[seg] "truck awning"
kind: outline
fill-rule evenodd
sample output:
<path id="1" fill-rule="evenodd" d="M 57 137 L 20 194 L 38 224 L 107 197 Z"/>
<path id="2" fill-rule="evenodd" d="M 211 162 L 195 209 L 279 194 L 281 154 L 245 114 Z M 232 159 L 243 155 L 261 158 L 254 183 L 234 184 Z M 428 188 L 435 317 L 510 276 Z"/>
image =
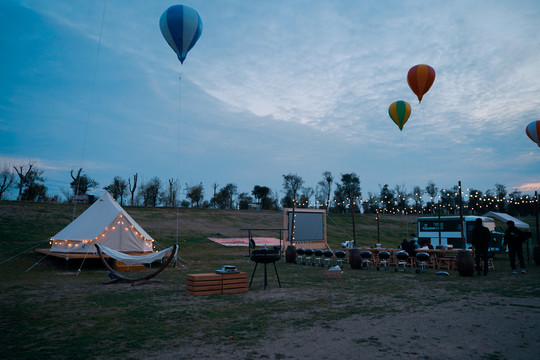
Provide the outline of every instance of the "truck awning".
<path id="1" fill-rule="evenodd" d="M 528 231 L 530 230 L 530 226 L 526 223 L 516 218 L 515 218 L 508 214 L 490 211 L 482 216 L 491 217 L 504 222 L 505 223 L 508 221 L 513 221 L 516 227 L 520 229 L 523 229 Z"/>

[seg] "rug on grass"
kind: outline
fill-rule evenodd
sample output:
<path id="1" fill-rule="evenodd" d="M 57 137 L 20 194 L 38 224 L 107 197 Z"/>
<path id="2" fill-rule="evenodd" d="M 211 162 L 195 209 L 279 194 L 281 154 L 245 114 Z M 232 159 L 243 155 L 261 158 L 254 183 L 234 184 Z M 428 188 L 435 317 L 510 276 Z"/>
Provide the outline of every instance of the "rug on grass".
<path id="1" fill-rule="evenodd" d="M 249 238 L 207 238 L 210 240 L 224 246 L 248 246 L 249 242 Z M 280 246 L 280 241 L 278 238 L 266 237 L 253 237 L 254 243 L 255 241 L 256 246 Z"/>

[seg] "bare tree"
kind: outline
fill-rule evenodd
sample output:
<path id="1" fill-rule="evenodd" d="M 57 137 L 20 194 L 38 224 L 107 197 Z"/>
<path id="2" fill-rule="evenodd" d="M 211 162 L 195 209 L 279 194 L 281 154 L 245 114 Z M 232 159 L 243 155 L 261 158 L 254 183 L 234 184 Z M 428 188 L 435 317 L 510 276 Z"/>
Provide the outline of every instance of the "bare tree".
<path id="1" fill-rule="evenodd" d="M 34 168 L 28 174 L 26 178 L 26 182 L 25 187 L 22 194 L 22 200 L 29 201 L 47 201 L 47 187 L 44 185 L 45 179 L 42 175 L 45 171 Z"/>
<path id="2" fill-rule="evenodd" d="M 261 209 L 269 209 L 271 204 L 268 200 L 269 195 L 271 191 L 269 187 L 256 185 L 253 189 L 252 191 L 252 195 L 257 199 Z"/>
<path id="3" fill-rule="evenodd" d="M 418 186 L 414 186 L 413 191 L 413 200 L 415 203 L 415 209 L 418 213 L 422 212 L 423 204 L 422 195 L 423 197 L 424 191 Z"/>
<path id="4" fill-rule="evenodd" d="M 430 196 L 430 201 L 426 201 L 426 204 L 429 208 L 429 210 L 432 214 L 434 207 L 435 199 L 439 190 L 437 186 L 432 182 L 430 181 L 426 187 L 425 192 L 427 194 Z"/>
<path id="5" fill-rule="evenodd" d="M 357 205 L 358 205 L 356 199 L 360 197 L 361 195 L 360 181 L 358 176 L 354 172 L 349 174 L 342 174 L 341 180 L 342 184 L 338 186 L 342 191 L 348 197 L 350 206 L 349 206 L 352 218 L 353 236 L 353 243 L 356 248 L 356 237 L 355 220 L 354 215 Z"/>
<path id="6" fill-rule="evenodd" d="M 78 172 L 76 177 L 74 177 L 73 172 L 73 170 L 70 171 L 70 174 L 73 180 L 72 184 L 73 184 L 74 182 L 74 186 L 72 185 L 73 190 L 74 198 L 74 202 L 75 200 L 75 199 L 78 194 L 79 189 L 80 175 L 82 171 L 82 168 L 79 168 Z"/>
<path id="7" fill-rule="evenodd" d="M 172 207 L 176 207 L 177 205 L 178 184 L 178 181 L 172 178 L 168 180 L 169 185 L 167 197 L 165 203 L 166 201 L 166 205 Z"/>
<path id="8" fill-rule="evenodd" d="M 216 208 L 216 201 L 217 189 L 219 185 L 220 184 L 215 183 L 211 186 L 213 186 L 213 199 L 212 197 L 213 208 Z"/>
<path id="9" fill-rule="evenodd" d="M 408 199 L 411 195 L 411 194 L 407 192 L 405 185 L 396 185 L 394 190 L 397 198 L 395 201 L 396 202 L 397 210 L 402 212 L 403 213 L 407 210 L 408 204 Z"/>
<path id="10" fill-rule="evenodd" d="M 312 187 L 306 186 L 307 187 L 302 187 L 301 191 L 302 193 L 301 195 L 299 207 L 308 208 L 310 199 L 314 194 L 315 193 Z"/>
<path id="11" fill-rule="evenodd" d="M 327 196 L 326 201 L 326 211 L 328 214 L 328 210 L 330 206 L 330 201 L 331 189 L 333 181 L 333 177 L 331 172 L 330 171 L 327 171 L 323 172 L 324 181 L 326 182 L 326 186 L 325 188 Z"/>
<path id="12" fill-rule="evenodd" d="M 201 200 L 202 201 L 204 197 L 204 193 L 203 184 L 201 183 L 198 185 L 190 187 L 186 195 L 191 201 L 191 205 L 193 208 L 193 203 L 195 203 L 198 208 Z"/>
<path id="13" fill-rule="evenodd" d="M 295 207 L 296 197 L 301 188 L 304 183 L 304 181 L 301 177 L 296 174 L 289 173 L 289 174 L 283 175 L 283 188 L 285 191 L 285 197 L 282 201 L 283 205 L 292 207 L 293 211 Z"/>
<path id="14" fill-rule="evenodd" d="M 14 181 L 15 181 L 15 174 L 10 170 L 10 166 L 4 163 L 4 167 L 0 173 L 0 201 L 2 198 L 4 193 L 12 186 Z"/>
<path id="15" fill-rule="evenodd" d="M 136 191 L 137 185 L 137 181 L 138 175 L 137 172 L 134 176 L 133 186 L 131 185 L 131 181 L 129 177 L 128 182 L 128 187 L 131 194 L 131 199 L 130 206 L 134 206 L 134 196 Z"/>
<path id="16" fill-rule="evenodd" d="M 28 165 L 24 164 L 17 165 L 13 167 L 15 170 L 19 178 L 18 189 L 19 189 L 18 194 L 18 200 L 22 200 L 22 195 L 23 189 L 27 181 L 29 174 L 31 174 L 32 168 L 33 168 L 35 164 L 33 162 L 29 161 Z"/>
<path id="17" fill-rule="evenodd" d="M 73 180 L 70 184 L 71 187 L 75 196 L 74 199 L 79 195 L 85 195 L 92 188 L 98 187 L 99 183 L 85 174 L 81 175 L 82 169 L 81 167 L 78 171 L 76 176 L 73 175 L 73 170 L 71 170 L 70 174 Z"/>
<path id="18" fill-rule="evenodd" d="M 123 206 L 123 196 L 126 194 L 127 184 L 125 180 L 120 178 L 119 187 L 120 201 L 120 205 Z"/>
<path id="19" fill-rule="evenodd" d="M 126 191 L 127 185 L 126 181 L 122 178 L 118 176 L 114 176 L 113 183 L 105 187 L 104 186 L 104 190 L 108 191 L 117 202 L 119 197 L 120 199 L 120 204 L 122 207 L 123 203 L 123 197 Z"/>
<path id="20" fill-rule="evenodd" d="M 291 235 L 289 241 L 292 243 L 294 240 L 295 213 L 295 205 L 297 192 L 300 190 L 304 182 L 302 178 L 296 174 L 289 173 L 289 174 L 283 176 L 283 187 L 286 193 L 286 197 L 291 195 L 292 201 L 292 217 L 291 232 L 290 230 Z"/>
<path id="21" fill-rule="evenodd" d="M 501 184 L 495 184 L 494 193 L 496 198 L 498 210 L 500 212 L 505 212 L 505 206 L 507 191 L 505 186 Z"/>
<path id="22" fill-rule="evenodd" d="M 147 183 L 143 183 L 139 189 L 139 193 L 142 197 L 144 206 L 152 207 L 156 207 L 158 205 L 160 198 L 161 180 L 157 177 L 152 177 Z"/>

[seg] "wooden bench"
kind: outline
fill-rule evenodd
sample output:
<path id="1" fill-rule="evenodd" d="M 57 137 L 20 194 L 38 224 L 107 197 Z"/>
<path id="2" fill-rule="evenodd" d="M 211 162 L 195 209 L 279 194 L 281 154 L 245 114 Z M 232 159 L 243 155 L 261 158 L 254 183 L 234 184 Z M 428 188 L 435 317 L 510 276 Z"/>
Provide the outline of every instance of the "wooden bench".
<path id="1" fill-rule="evenodd" d="M 225 294 L 247 292 L 249 288 L 248 285 L 248 274 L 244 272 L 240 272 L 236 273 L 226 274 L 211 273 L 189 274 L 186 275 L 186 293 L 196 296 L 219 294 Z"/>

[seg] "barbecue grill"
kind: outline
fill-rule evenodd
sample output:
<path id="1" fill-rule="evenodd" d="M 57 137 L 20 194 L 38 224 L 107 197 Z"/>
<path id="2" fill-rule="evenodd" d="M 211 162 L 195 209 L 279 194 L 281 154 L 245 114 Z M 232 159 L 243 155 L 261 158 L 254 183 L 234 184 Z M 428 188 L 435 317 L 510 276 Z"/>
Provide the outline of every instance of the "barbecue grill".
<path id="1" fill-rule="evenodd" d="M 403 272 L 407 272 L 407 263 L 409 255 L 406 251 L 400 251 L 396 253 L 397 264 L 396 265 L 395 271 L 398 272 L 399 270 L 399 266 L 402 265 L 403 267 Z"/>
<path id="2" fill-rule="evenodd" d="M 280 260 L 281 256 L 278 250 L 270 250 L 265 248 L 258 250 L 253 250 L 251 253 L 251 260 L 255 262 L 255 266 L 252 274 L 249 286 L 251 286 L 257 267 L 259 263 L 264 264 L 264 290 L 267 286 L 267 264 L 273 264 L 278 282 L 280 289 L 281 285 L 277 269 L 275 263 Z"/>
<path id="3" fill-rule="evenodd" d="M 416 254 L 416 258 L 418 262 L 419 268 L 417 271 L 417 273 L 423 273 L 428 271 L 425 269 L 430 258 L 430 256 L 428 253 L 424 252 L 420 252 Z"/>
<path id="4" fill-rule="evenodd" d="M 305 265 L 304 256 L 305 253 L 303 248 L 297 248 L 296 251 L 298 256 L 298 260 L 297 263 L 303 263 L 301 264 Z"/>
<path id="5" fill-rule="evenodd" d="M 372 253 L 371 252 L 366 250 L 367 251 L 361 251 L 360 254 L 361 259 L 362 259 L 360 268 L 362 269 L 365 268 L 368 270 L 370 269 L 370 262 L 372 257 Z"/>
<path id="6" fill-rule="evenodd" d="M 316 259 L 315 259 L 317 262 L 317 266 L 324 267 L 324 265 L 321 261 L 321 259 L 324 253 L 324 251 L 320 249 L 315 249 L 314 252 Z M 314 261 L 313 266 L 315 266 L 315 262 Z"/>
<path id="7" fill-rule="evenodd" d="M 346 253 L 345 252 L 341 250 L 337 250 L 335 253 L 335 255 L 337 259 L 336 264 L 339 264 L 340 267 L 343 268 L 343 261 L 346 255 Z"/>
<path id="8" fill-rule="evenodd" d="M 313 249 L 305 249 L 304 251 L 306 256 L 305 260 L 308 265 L 312 265 L 312 261 Z"/>
<path id="9" fill-rule="evenodd" d="M 380 269 L 381 264 L 384 265 L 385 271 L 388 271 L 389 260 L 390 256 L 390 252 L 386 251 L 380 251 L 378 254 L 379 262 L 377 266 L 377 270 L 381 270 Z"/>
<path id="10" fill-rule="evenodd" d="M 331 250 L 325 250 L 324 253 L 325 258 L 325 262 L 327 262 L 329 268 L 330 266 L 331 268 L 331 259 L 333 255 L 333 251 Z"/>

